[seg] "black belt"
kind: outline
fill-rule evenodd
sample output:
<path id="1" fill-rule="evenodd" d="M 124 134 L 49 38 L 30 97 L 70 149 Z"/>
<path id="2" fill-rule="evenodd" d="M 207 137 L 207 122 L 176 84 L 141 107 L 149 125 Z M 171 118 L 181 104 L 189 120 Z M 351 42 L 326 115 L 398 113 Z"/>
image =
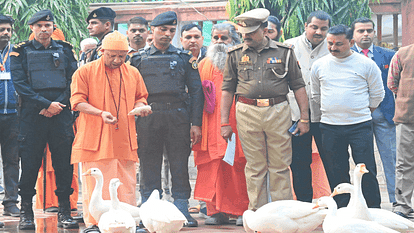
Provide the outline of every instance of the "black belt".
<path id="1" fill-rule="evenodd" d="M 237 101 L 240 102 L 251 105 L 263 107 L 268 106 L 272 106 L 278 104 L 287 100 L 287 97 L 285 96 L 279 96 L 274 98 L 264 99 L 250 99 L 242 96 L 238 96 Z"/>
<path id="2" fill-rule="evenodd" d="M 183 102 L 164 103 L 162 103 L 164 102 L 153 102 L 148 105 L 150 105 L 152 110 L 169 110 L 173 109 L 182 108 L 186 107 L 186 104 Z"/>

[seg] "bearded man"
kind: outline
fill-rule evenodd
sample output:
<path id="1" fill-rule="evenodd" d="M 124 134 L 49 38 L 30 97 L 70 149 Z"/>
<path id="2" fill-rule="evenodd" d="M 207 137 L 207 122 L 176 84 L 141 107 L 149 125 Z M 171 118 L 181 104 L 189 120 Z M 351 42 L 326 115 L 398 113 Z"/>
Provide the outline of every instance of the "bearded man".
<path id="1" fill-rule="evenodd" d="M 240 39 L 233 25 L 226 23 L 213 25 L 212 34 L 212 42 L 207 51 L 207 56 L 199 64 L 199 70 L 205 96 L 205 104 L 203 112 L 202 133 L 202 143 L 192 146 L 195 153 L 195 162 L 198 172 L 195 190 L 195 198 L 206 202 L 207 206 L 207 212 L 210 217 L 206 219 L 205 224 L 210 225 L 220 225 L 229 221 L 229 215 L 234 215 L 239 216 L 235 225 L 243 226 L 242 216 L 243 212 L 247 210 L 249 201 L 248 199 L 244 169 L 246 162 L 238 137 L 238 133 L 236 128 L 235 109 L 235 104 L 231 107 L 229 124 L 235 134 L 235 142 L 236 146 L 233 165 L 230 165 L 223 160 L 227 147 L 227 143 L 221 135 L 220 105 L 222 92 L 221 88 L 223 80 L 223 73 L 226 60 L 228 48 L 241 43 Z"/>

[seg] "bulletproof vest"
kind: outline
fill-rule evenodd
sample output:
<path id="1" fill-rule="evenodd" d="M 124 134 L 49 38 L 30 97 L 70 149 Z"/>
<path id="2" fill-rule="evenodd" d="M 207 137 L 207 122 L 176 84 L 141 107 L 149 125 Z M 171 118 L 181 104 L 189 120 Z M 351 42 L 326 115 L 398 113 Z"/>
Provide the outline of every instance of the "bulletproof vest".
<path id="1" fill-rule="evenodd" d="M 141 59 L 139 70 L 143 78 L 147 88 L 149 95 L 156 95 L 158 94 L 163 95 L 172 95 L 185 93 L 185 64 L 183 59 L 178 53 L 171 54 L 153 55 L 149 56 L 145 53 L 143 53 Z"/>
<path id="2" fill-rule="evenodd" d="M 66 88 L 66 80 L 65 65 L 66 67 L 65 56 L 63 50 L 63 46 L 56 49 L 40 50 L 35 50 L 29 46 L 25 47 L 27 58 L 28 70 L 31 86 L 35 91 L 39 90 L 54 89 L 62 89 Z"/>

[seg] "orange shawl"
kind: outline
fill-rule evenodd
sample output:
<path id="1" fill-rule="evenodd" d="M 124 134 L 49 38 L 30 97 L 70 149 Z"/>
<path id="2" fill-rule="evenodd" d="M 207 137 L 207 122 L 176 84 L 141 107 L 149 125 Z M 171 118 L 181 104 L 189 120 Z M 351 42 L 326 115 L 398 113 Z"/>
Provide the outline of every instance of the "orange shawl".
<path id="1" fill-rule="evenodd" d="M 105 71 L 104 56 L 79 68 L 73 75 L 71 87 L 71 101 L 72 109 L 76 109 L 77 104 L 84 102 L 89 104 L 99 109 L 106 111 L 105 97 L 110 91 L 107 83 Z M 113 158 L 114 155 L 107 155 L 101 154 L 94 158 L 89 157 L 87 158 L 82 157 L 81 153 L 77 153 L 78 150 L 86 150 L 92 152 L 97 152 L 102 143 L 113 143 L 111 142 L 101 142 L 103 137 L 102 134 L 109 132 L 104 132 L 104 124 L 102 119 L 98 116 L 88 114 L 80 112 L 78 123 L 78 130 L 73 144 L 72 163 L 96 161 L 98 159 Z M 119 68 L 121 73 L 125 90 L 124 95 L 125 95 L 126 109 L 129 111 L 134 108 L 135 103 L 140 102 L 147 103 L 148 93 L 141 75 L 136 68 L 126 64 L 124 64 Z M 131 151 L 136 151 L 138 147 L 135 125 L 135 120 L 134 116 L 127 116 L 127 126 L 122 127 L 128 131 L 129 138 L 124 140 L 129 140 Z M 124 154 L 115 155 L 120 159 L 137 160 L 137 158 L 123 158 Z"/>

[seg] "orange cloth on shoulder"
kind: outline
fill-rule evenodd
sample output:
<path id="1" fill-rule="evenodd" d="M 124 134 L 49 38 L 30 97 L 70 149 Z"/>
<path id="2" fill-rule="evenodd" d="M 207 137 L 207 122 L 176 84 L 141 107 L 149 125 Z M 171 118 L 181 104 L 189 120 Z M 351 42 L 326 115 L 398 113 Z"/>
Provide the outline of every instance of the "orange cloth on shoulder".
<path id="1" fill-rule="evenodd" d="M 117 110 L 114 104 L 113 96 L 118 101 L 120 82 L 120 76 L 122 72 L 121 102 L 116 104 L 119 106 L 118 131 L 115 125 L 105 124 L 100 116 L 97 116 L 80 112 L 77 122 L 78 132 L 76 133 L 73 145 L 71 163 L 86 162 L 91 162 L 106 159 L 117 159 L 138 162 L 137 149 L 138 148 L 135 124 L 135 117 L 128 114 L 134 107 L 137 102 L 141 102 L 147 104 L 148 93 L 144 82 L 139 72 L 136 68 L 123 63 L 119 69 L 110 69 L 105 66 L 104 61 L 105 54 L 102 57 L 79 68 L 74 74 L 72 78 L 71 91 L 72 93 L 70 101 L 73 109 L 75 109 L 79 103 L 87 103 L 101 110 L 109 112 L 116 117 L 117 115 Z M 112 93 L 108 81 L 109 78 L 112 88 Z"/>
<path id="2" fill-rule="evenodd" d="M 62 31 L 58 28 L 56 28 L 51 36 L 53 40 L 63 40 L 64 42 L 65 38 L 65 37 Z M 34 33 L 32 32 L 29 37 L 29 40 L 33 40 L 34 38 Z"/>

